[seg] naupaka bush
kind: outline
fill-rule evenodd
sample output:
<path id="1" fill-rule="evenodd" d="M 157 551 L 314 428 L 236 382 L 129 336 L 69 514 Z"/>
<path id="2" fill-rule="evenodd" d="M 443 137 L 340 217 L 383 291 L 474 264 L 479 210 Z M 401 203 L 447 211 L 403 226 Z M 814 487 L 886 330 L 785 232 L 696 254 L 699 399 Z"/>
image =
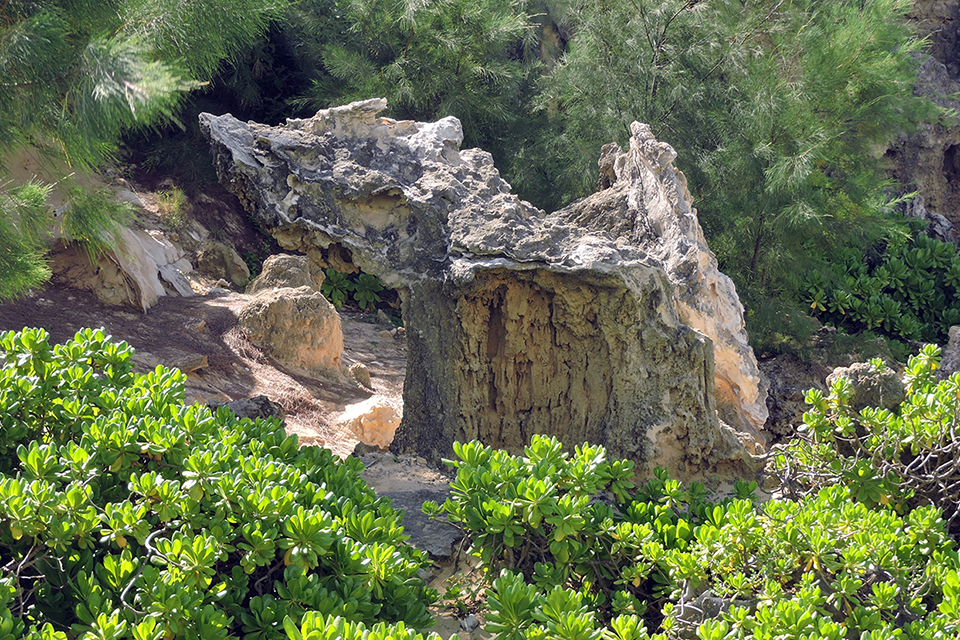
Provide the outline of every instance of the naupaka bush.
<path id="1" fill-rule="evenodd" d="M 285 637 L 284 618 L 297 625 L 307 611 L 356 623 L 403 622 L 418 628 L 432 622 L 426 608 L 435 596 L 416 573 L 428 561 L 424 554 L 405 543 L 400 513 L 374 494 L 358 476 L 359 460 L 336 461 L 327 449 L 299 447 L 297 437 L 286 435 L 278 419 L 239 419 L 228 410 L 184 405 L 184 374 L 161 366 L 143 376 L 132 373 L 131 347 L 111 341 L 102 330 L 83 330 L 66 344 L 51 346 L 44 330 L 29 329 L 0 336 L 0 637 L 166 640 L 181 638 L 268 640 Z"/>

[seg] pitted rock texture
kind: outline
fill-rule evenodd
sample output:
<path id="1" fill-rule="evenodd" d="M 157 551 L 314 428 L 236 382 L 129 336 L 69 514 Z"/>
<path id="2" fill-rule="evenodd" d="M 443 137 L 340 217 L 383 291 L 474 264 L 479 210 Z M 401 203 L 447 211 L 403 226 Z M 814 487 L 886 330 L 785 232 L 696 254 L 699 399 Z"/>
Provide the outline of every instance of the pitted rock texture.
<path id="1" fill-rule="evenodd" d="M 401 421 L 401 413 L 381 396 L 373 396 L 367 400 L 347 406 L 343 414 L 337 419 L 337 423 L 342 431 L 353 434 L 360 442 L 376 447 L 382 450 L 387 450 L 394 438 L 395 432 Z"/>
<path id="2" fill-rule="evenodd" d="M 246 293 L 252 295 L 268 289 L 281 288 L 295 288 L 306 287 L 319 291 L 324 281 L 324 274 L 320 267 L 312 263 L 304 256 L 284 254 L 271 255 L 263 262 L 260 274 L 246 287 Z"/>
<path id="3" fill-rule="evenodd" d="M 941 365 L 937 373 L 941 379 L 947 379 L 954 373 L 960 370 L 960 326 L 951 326 L 948 332 L 948 344 L 942 348 L 941 357 Z"/>
<path id="4" fill-rule="evenodd" d="M 432 124 L 378 118 L 386 101 L 372 100 L 318 112 L 317 116 L 275 128 L 202 113 L 201 126 L 211 140 L 220 179 L 283 246 L 342 271 L 358 267 L 400 291 L 409 344 L 403 420 L 391 448 L 438 460 L 451 455 L 453 441 L 474 438 L 518 453 L 534 433 L 551 433 L 571 445 L 587 440 L 606 445 L 612 454 L 640 461 L 642 469 L 664 464 L 685 477 L 726 462 L 741 464 L 762 447 L 760 429 L 766 417 L 765 392 L 743 329 L 742 311 L 731 281 L 718 271 L 701 233 L 683 175 L 672 166 L 675 150 L 653 138 L 645 124 L 633 123 L 630 150 L 609 149 L 605 159 L 613 165 L 611 184 L 603 191 L 549 215 L 512 195 L 485 151 L 458 149 L 463 135 L 458 120 L 449 117 Z"/>

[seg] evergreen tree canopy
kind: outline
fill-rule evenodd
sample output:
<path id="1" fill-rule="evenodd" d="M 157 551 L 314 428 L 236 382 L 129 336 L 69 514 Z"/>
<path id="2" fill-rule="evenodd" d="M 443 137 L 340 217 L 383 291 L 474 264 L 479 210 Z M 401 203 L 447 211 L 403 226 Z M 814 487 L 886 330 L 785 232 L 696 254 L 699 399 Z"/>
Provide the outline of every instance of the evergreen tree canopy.
<path id="1" fill-rule="evenodd" d="M 31 145 L 75 168 L 95 166 L 115 150 L 121 133 L 131 128 L 151 126 L 172 118 L 183 93 L 202 85 L 222 62 L 252 43 L 286 4 L 280 0 L 8 0 L 0 4 L 0 172 L 13 151 Z M 44 214 L 45 208 L 37 205 L 38 189 L 4 189 L 0 197 L 0 275 L 0 297 L 8 297 L 42 280 L 46 274 L 36 216 Z M 101 229 L 82 229 L 80 236 L 100 237 Z"/>
<path id="2" fill-rule="evenodd" d="M 532 23 L 524 2 L 509 0 L 346 0 L 337 3 L 305 2 L 293 7 L 288 22 L 307 53 L 326 74 L 318 78 L 308 96 L 314 107 L 325 107 L 371 97 L 386 97 L 393 114 L 404 119 L 430 120 L 453 114 L 461 120 L 468 138 L 477 141 L 484 137 L 484 129 L 497 126 L 515 116 L 515 100 L 519 83 L 524 78 L 523 43 L 533 41 Z"/>
<path id="3" fill-rule="evenodd" d="M 562 64 L 543 80 L 542 106 L 562 128 L 552 148 L 567 158 L 561 184 L 568 197 L 583 194 L 595 181 L 594 162 L 601 144 L 612 139 L 624 142 L 631 120 L 649 122 L 658 138 L 678 148 L 678 164 L 688 173 L 703 225 L 724 270 L 734 276 L 741 291 L 781 292 L 809 255 L 821 253 L 861 232 L 884 228 L 883 207 L 889 197 L 882 151 L 899 133 L 934 115 L 933 106 L 913 93 L 921 41 L 915 39 L 903 16 L 912 4 L 907 0 L 634 0 L 593 0 L 577 5 L 576 35 Z"/>

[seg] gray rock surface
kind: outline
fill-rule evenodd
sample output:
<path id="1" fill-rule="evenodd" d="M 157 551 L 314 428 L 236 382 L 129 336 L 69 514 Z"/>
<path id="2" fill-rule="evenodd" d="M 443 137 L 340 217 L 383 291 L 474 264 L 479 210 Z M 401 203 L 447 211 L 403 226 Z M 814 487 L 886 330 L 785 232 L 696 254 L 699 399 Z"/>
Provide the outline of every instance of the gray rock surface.
<path id="1" fill-rule="evenodd" d="M 438 559 L 448 558 L 454 553 L 463 536 L 461 532 L 444 519 L 431 519 L 422 512 L 422 504 L 428 500 L 443 504 L 451 495 L 450 483 L 452 477 L 427 466 L 425 460 L 409 456 L 396 456 L 391 453 L 370 452 L 357 455 L 367 468 L 361 475 L 378 496 L 390 498 L 395 508 L 404 510 L 403 528 L 405 534 L 410 536 L 410 544 Z"/>
<path id="2" fill-rule="evenodd" d="M 828 386 L 832 385 L 833 381 L 840 377 L 846 377 L 851 383 L 853 392 L 849 400 L 850 407 L 856 412 L 868 407 L 874 407 L 892 410 L 897 408 L 905 399 L 905 389 L 895 370 L 888 367 L 879 370 L 870 363 L 855 363 L 847 367 L 838 367 L 828 376 L 826 381 Z"/>
<path id="3" fill-rule="evenodd" d="M 947 117 L 937 122 L 922 125 L 910 135 L 905 134 L 886 152 L 893 164 L 893 176 L 901 184 L 903 192 L 918 191 L 919 197 L 901 207 L 902 214 L 931 222 L 927 232 L 939 239 L 950 242 L 958 241 L 956 228 L 960 220 L 960 128 Z M 927 38 L 927 48 L 919 68 L 915 92 L 929 98 L 944 109 L 960 109 L 960 58 L 957 54 L 960 37 L 960 3 L 956 0 L 915 0 L 908 16 L 916 26 L 918 36 Z"/>
<path id="4" fill-rule="evenodd" d="M 264 395 L 259 395 L 249 398 L 244 398 L 222 403 L 212 403 L 208 406 L 212 408 L 217 408 L 221 406 L 225 406 L 231 410 L 234 414 L 241 418 L 250 418 L 250 419 L 275 417 L 282 418 L 284 414 L 283 409 L 278 403 L 274 402 Z"/>
<path id="5" fill-rule="evenodd" d="M 201 247 L 197 255 L 197 269 L 212 278 L 224 278 L 235 287 L 241 288 L 246 286 L 250 278 L 249 268 L 234 248 L 215 240 L 209 240 Z"/>
<path id="6" fill-rule="evenodd" d="M 610 188 L 549 215 L 512 195 L 485 151 L 459 149 L 463 134 L 456 118 L 423 124 L 377 117 L 386 101 L 372 100 L 318 112 L 315 117 L 272 127 L 202 113 L 201 126 L 210 139 L 221 180 L 282 246 L 308 255 L 314 262 L 343 270 L 354 265 L 400 291 L 407 330 L 408 358 L 403 422 L 391 448 L 416 453 L 433 461 L 452 456 L 452 441 L 474 439 L 518 453 L 534 433 L 554 435 L 571 445 L 586 440 L 606 445 L 611 455 L 638 460 L 641 470 L 660 464 L 685 477 L 725 463 L 742 464 L 763 447 L 760 430 L 766 418 L 765 390 L 743 328 L 742 310 L 730 279 L 719 272 L 703 238 L 683 174 L 673 167 L 674 149 L 654 139 L 647 126 L 634 122 L 629 150 L 608 149 L 604 162 L 613 166 Z"/>
<path id="7" fill-rule="evenodd" d="M 826 392 L 827 388 L 823 381 L 832 369 L 815 362 L 806 362 L 793 355 L 782 354 L 759 363 L 761 371 L 769 382 L 769 393 L 767 401 L 769 416 L 765 429 L 774 437 L 782 441 L 792 438 L 796 433 L 797 427 L 803 424 L 802 415 L 811 407 L 805 403 L 806 392 L 810 389 L 816 388 Z"/>
<path id="8" fill-rule="evenodd" d="M 938 373 L 941 378 L 945 379 L 960 370 L 960 326 L 951 326 L 948 333 L 949 339 L 948 344 L 942 348 L 941 355 L 941 365 Z"/>

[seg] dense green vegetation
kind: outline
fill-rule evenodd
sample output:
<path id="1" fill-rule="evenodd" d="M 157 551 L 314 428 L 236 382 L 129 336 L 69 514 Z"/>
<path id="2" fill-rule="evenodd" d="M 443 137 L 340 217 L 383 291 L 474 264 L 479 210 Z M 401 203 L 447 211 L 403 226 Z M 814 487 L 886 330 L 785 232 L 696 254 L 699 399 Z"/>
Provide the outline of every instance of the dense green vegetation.
<path id="1" fill-rule="evenodd" d="M 244 637 L 253 640 L 282 638 L 284 620 L 299 624 L 305 612 L 344 617 L 354 623 L 403 622 L 415 627 L 430 622 L 426 607 L 435 597 L 416 573 L 428 562 L 425 554 L 405 544 L 400 513 L 374 494 L 358 476 L 359 460 L 336 461 L 327 449 L 299 447 L 296 436 L 287 436 L 279 420 L 240 420 L 228 410 L 183 405 L 185 375 L 159 367 L 146 375 L 132 375 L 131 347 L 110 341 L 101 331 L 84 330 L 64 345 L 51 346 L 43 329 L 0 334 L 0 599 L 0 637 L 132 639 Z"/>
<path id="2" fill-rule="evenodd" d="M 702 483 L 685 487 L 661 472 L 635 492 L 629 482 L 631 464 L 607 460 L 602 447 L 584 445 L 568 456 L 557 441 L 536 435 L 522 456 L 511 456 L 475 442 L 457 446 L 457 477 L 451 486 L 455 495 L 443 505 L 424 505 L 425 512 L 441 513 L 471 536 L 472 548 L 488 574 L 486 629 L 505 639 L 564 638 L 662 639 L 692 625 L 703 640 L 742 638 L 832 638 L 891 638 L 902 632 L 909 638 L 952 638 L 960 621 L 957 569 L 960 562 L 940 512 L 933 504 L 899 511 L 860 500 L 859 487 L 849 483 L 823 484 L 805 500 L 774 499 L 760 505 L 751 500 L 756 484 L 736 483 L 735 497 L 712 503 Z M 726 612 L 703 616 L 712 601 L 730 605 Z"/>
<path id="3" fill-rule="evenodd" d="M 184 375 L 161 367 L 142 376 L 131 373 L 130 346 L 113 342 L 101 331 L 83 330 L 64 345 L 51 346 L 43 329 L 0 333 L 0 632 L 3 638 L 169 640 L 176 638 L 420 640 L 436 595 L 417 574 L 429 560 L 406 542 L 399 513 L 362 483 L 356 458 L 336 462 L 328 450 L 299 446 L 277 420 L 240 420 L 227 410 L 184 405 Z M 683 630 L 703 639 L 944 639 L 955 637 L 960 626 L 960 557 L 957 552 L 957 424 L 960 414 L 960 374 L 938 380 L 939 351 L 931 346 L 910 361 L 907 370 L 908 396 L 896 413 L 868 408 L 855 415 L 848 409 L 849 383 L 838 380 L 828 396 L 811 391 L 806 433 L 780 455 L 788 496 L 758 503 L 755 482 L 736 482 L 732 496 L 717 501 L 700 482 L 684 486 L 661 470 L 637 488 L 631 462 L 608 459 L 603 447 L 585 444 L 569 452 L 557 440 L 537 435 L 520 456 L 473 443 L 456 444 L 451 498 L 443 504 L 425 503 L 424 511 L 460 527 L 480 564 L 486 629 L 507 640 L 664 640 Z"/>
<path id="4" fill-rule="evenodd" d="M 880 332 L 892 338 L 946 344 L 949 327 L 960 324 L 960 260 L 953 245 L 918 234 L 915 238 L 895 236 L 876 257 L 872 268 L 863 252 L 853 247 L 848 247 L 840 253 L 828 272 L 815 270 L 804 276 L 805 300 L 817 316 L 839 327 Z"/>
<path id="5" fill-rule="evenodd" d="M 385 289 L 378 277 L 365 273 L 347 274 L 331 269 L 327 269 L 325 278 L 321 287 L 321 292 L 335 307 L 340 308 L 350 297 L 363 310 L 374 309 L 381 300 L 380 293 Z"/>
<path id="6" fill-rule="evenodd" d="M 813 407 L 806 414 L 798 437 L 779 461 L 793 496 L 802 496 L 825 485 L 838 484 L 848 487 L 857 500 L 869 505 L 892 504 L 900 512 L 923 506 L 934 506 L 941 509 L 954 534 L 960 533 L 960 467 L 957 463 L 960 446 L 956 431 L 960 417 L 960 375 L 938 376 L 940 349 L 928 344 L 908 362 L 904 373 L 907 397 L 896 412 L 870 407 L 856 413 L 850 409 L 851 386 L 845 378 L 837 379 L 826 396 L 818 390 L 808 391 L 807 402 Z M 879 370 L 886 368 L 881 360 L 873 360 L 870 365 Z"/>
<path id="7" fill-rule="evenodd" d="M 784 319 L 806 309 L 822 310 L 806 296 L 811 284 L 795 276 L 815 270 L 829 283 L 857 297 L 843 282 L 853 267 L 835 256 L 872 253 L 913 233 L 890 213 L 891 201 L 907 188 L 886 181 L 883 148 L 920 123 L 947 117 L 913 91 L 921 47 L 904 18 L 909 0 L 597 0 L 439 0 L 431 3 L 402 0 L 256 0 L 62 2 L 47 0 L 0 4 L 0 132 L 4 151 L 35 143 L 71 165 L 93 166 L 124 143 L 140 150 L 142 165 L 173 172 L 189 190 L 204 180 L 205 146 L 195 135 L 197 110 L 232 111 L 240 117 L 276 122 L 355 99 L 386 96 L 393 116 L 428 120 L 454 114 L 465 124 L 466 145 L 487 148 L 520 195 L 549 210 L 588 193 L 595 186 L 600 145 L 613 140 L 625 143 L 631 120 L 648 122 L 657 136 L 678 149 L 678 165 L 688 174 L 708 241 L 744 298 L 754 344 L 770 349 L 794 341 L 800 326 Z M 43 187 L 30 186 L 3 190 L 0 241 L 0 297 L 14 295 L 45 276 L 38 222 Z M 939 334 L 938 320 L 913 312 L 900 328 L 884 330 L 893 340 Z M 824 315 L 845 330 L 877 329 L 871 312 L 855 322 Z M 103 239 L 96 225 L 111 218 L 104 214 L 79 230 L 75 239 Z"/>
<path id="8" fill-rule="evenodd" d="M 9 298 L 43 281 L 50 274 L 43 259 L 44 245 L 42 230 L 54 223 L 44 203 L 46 188 L 39 185 L 8 185 L 4 174 L 12 153 L 28 146 L 40 149 L 65 175 L 77 168 L 96 167 L 116 152 L 123 132 L 177 122 L 184 95 L 208 82 L 224 60 L 234 58 L 251 47 L 286 4 L 281 0 L 11 0 L 0 3 L 0 274 L 0 298 Z M 74 204 L 60 219 L 67 236 L 95 250 L 110 239 L 113 218 L 108 199 L 99 199 L 95 215 L 74 197 Z"/>

